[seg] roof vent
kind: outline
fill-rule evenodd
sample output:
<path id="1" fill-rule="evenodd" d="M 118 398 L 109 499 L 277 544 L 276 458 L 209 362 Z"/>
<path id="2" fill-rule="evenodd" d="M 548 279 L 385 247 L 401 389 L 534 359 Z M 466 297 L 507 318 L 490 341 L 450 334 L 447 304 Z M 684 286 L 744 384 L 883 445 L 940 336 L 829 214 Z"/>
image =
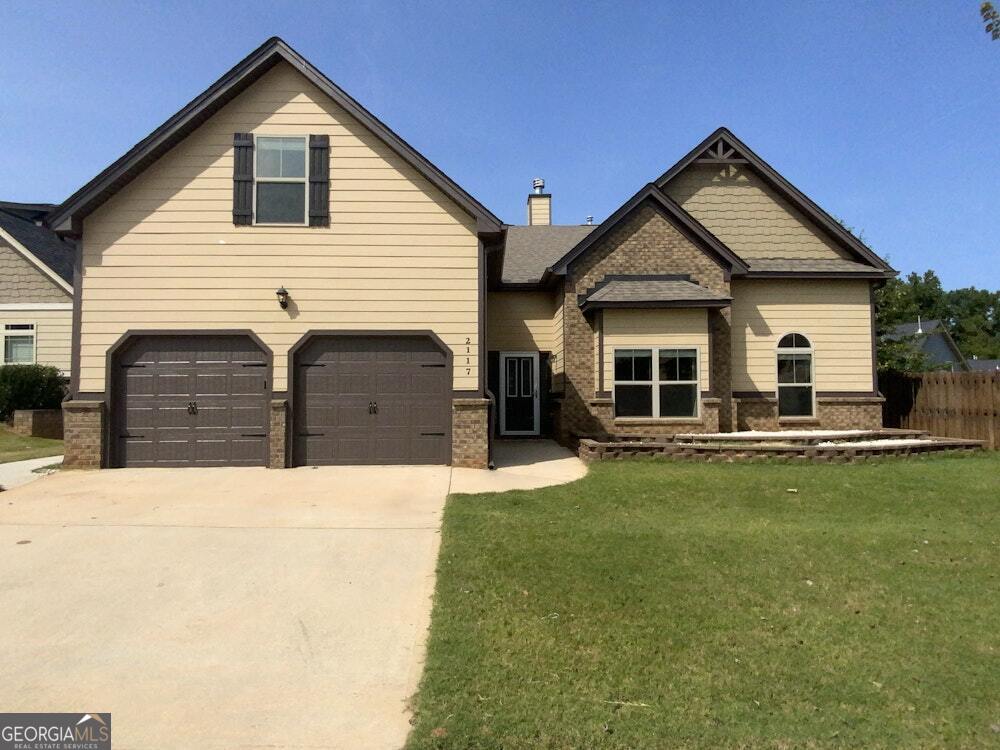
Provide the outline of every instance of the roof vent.
<path id="1" fill-rule="evenodd" d="M 543 194 L 544 192 L 545 182 L 543 178 L 534 178 L 532 182 L 532 186 L 534 194 Z"/>
<path id="2" fill-rule="evenodd" d="M 595 218 L 591 215 L 586 216 L 586 224 L 589 225 L 593 225 L 593 218 Z"/>

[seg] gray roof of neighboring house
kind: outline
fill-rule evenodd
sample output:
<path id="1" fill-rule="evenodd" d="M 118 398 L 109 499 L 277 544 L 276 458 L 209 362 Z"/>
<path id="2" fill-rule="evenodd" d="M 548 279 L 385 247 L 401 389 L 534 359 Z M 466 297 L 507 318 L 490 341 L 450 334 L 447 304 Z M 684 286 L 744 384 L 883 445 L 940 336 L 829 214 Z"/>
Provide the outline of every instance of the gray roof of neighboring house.
<path id="1" fill-rule="evenodd" d="M 932 333 L 942 327 L 942 321 L 934 319 L 932 320 L 927 320 L 904 323 L 895 326 L 891 334 L 887 337 L 894 340 L 909 336 Z"/>
<path id="2" fill-rule="evenodd" d="M 1000 370 L 1000 359 L 970 359 L 965 360 L 972 370 L 977 371 L 993 371 Z"/>
<path id="3" fill-rule="evenodd" d="M 0 204 L 0 227 L 66 283 L 72 286 L 75 252 L 74 246 L 61 238 L 53 231 L 23 217 L 42 211 L 42 204 L 18 204 L 6 202 Z"/>
<path id="4" fill-rule="evenodd" d="M 766 274 L 786 274 L 800 276 L 804 274 L 835 275 L 848 274 L 887 276 L 885 271 L 868 264 L 841 258 L 818 259 L 806 258 L 760 258 L 748 260 L 749 275 Z"/>
<path id="5" fill-rule="evenodd" d="M 511 226 L 507 227 L 502 276 L 503 283 L 536 283 L 540 281 L 546 269 L 558 261 L 597 227 L 593 225 L 537 225 L 535 226 Z"/>
<path id="6" fill-rule="evenodd" d="M 933 319 L 916 322 L 909 322 L 897 325 L 887 337 L 891 340 L 899 340 L 910 337 L 915 337 L 912 345 L 923 353 L 931 364 L 939 365 L 956 364 L 963 369 L 968 369 L 966 360 L 950 335 L 947 329 L 940 320 Z"/>
<path id="7" fill-rule="evenodd" d="M 580 303 L 582 308 L 611 307 L 724 307 L 730 304 L 732 298 L 717 293 L 685 279 L 664 277 L 611 277 L 600 284 L 596 289 L 581 299 Z"/>

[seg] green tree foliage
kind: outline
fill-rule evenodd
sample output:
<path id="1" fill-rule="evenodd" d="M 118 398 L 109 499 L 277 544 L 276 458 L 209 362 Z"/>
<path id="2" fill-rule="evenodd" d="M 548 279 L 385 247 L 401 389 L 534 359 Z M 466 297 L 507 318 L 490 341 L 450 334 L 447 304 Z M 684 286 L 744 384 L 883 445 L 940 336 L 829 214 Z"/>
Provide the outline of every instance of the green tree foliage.
<path id="1" fill-rule="evenodd" d="M 982 19 L 985 24 L 985 29 L 994 41 L 1000 40 L 1000 14 L 990 2 L 983 2 L 980 7 L 980 11 Z"/>
<path id="2" fill-rule="evenodd" d="M 879 350 L 879 368 L 884 370 L 919 371 L 929 369 L 929 362 L 913 348 L 914 339 L 895 341 L 888 338 L 897 324 L 917 321 L 918 316 L 923 320 L 941 320 L 966 358 L 976 357 L 989 359 L 1000 358 L 1000 292 L 971 287 L 948 291 L 944 290 L 935 272 L 929 270 L 921 274 L 911 273 L 904 279 L 891 279 L 876 292 L 876 326 Z"/>

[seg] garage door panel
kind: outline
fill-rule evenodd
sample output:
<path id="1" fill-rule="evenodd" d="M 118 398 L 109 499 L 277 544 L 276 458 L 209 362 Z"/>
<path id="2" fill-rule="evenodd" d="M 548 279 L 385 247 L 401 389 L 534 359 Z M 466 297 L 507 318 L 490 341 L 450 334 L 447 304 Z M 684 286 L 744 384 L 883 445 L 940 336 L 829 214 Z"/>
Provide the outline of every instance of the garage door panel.
<path id="1" fill-rule="evenodd" d="M 451 402 L 447 356 L 430 338 L 420 335 L 359 335 L 315 337 L 296 356 L 296 381 L 294 385 L 294 460 L 295 464 L 382 463 L 448 463 Z"/>
<path id="2" fill-rule="evenodd" d="M 246 335 L 196 335 L 143 336 L 128 344 L 116 358 L 116 371 L 121 373 L 115 384 L 113 430 L 117 430 L 115 463 L 121 466 L 265 465 L 269 424 L 266 356 Z"/>

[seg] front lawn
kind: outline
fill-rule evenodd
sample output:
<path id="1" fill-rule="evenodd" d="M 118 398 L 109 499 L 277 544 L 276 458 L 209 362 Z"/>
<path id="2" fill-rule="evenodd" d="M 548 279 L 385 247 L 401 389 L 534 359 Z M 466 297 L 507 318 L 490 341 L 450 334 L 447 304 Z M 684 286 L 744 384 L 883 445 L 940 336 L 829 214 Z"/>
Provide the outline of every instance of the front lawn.
<path id="1" fill-rule="evenodd" d="M 51 439 L 34 437 L 26 437 L 15 434 L 5 427 L 0 427 L 0 463 L 4 463 L 50 456 L 56 456 L 63 453 L 63 441 Z"/>
<path id="2" fill-rule="evenodd" d="M 428 656 L 408 748 L 967 748 L 1000 746 L 1000 454 L 894 460 L 861 465 L 697 464 L 639 461 L 598 464 L 578 483 L 528 492 L 451 496 L 446 509 Z"/>

